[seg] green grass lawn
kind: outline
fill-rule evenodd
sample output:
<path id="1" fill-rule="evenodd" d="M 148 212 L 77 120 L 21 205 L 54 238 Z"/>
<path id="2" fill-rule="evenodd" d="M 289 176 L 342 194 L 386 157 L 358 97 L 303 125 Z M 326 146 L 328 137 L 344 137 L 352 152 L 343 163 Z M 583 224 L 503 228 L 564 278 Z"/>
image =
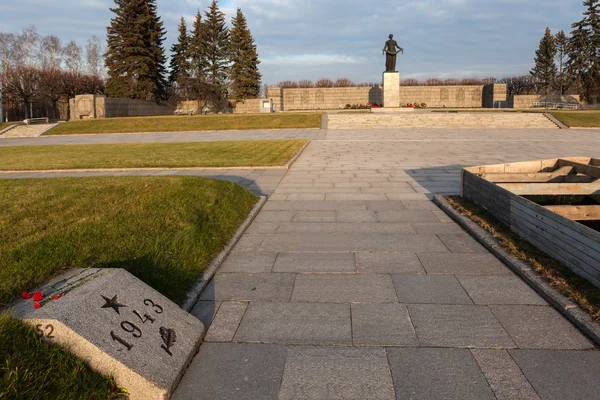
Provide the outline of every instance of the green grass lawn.
<path id="1" fill-rule="evenodd" d="M 322 113 L 275 113 L 273 114 L 246 114 L 195 116 L 170 116 L 94 119 L 79 121 L 71 121 L 60 125 L 44 134 L 45 135 L 86 134 L 121 133 L 146 132 L 200 131 L 237 130 L 270 129 L 315 128 L 320 128 Z"/>
<path id="2" fill-rule="evenodd" d="M 290 159 L 305 144 L 307 140 L 273 140 L 271 141 L 233 141 L 177 143 L 134 143 L 112 144 L 72 145 L 16 146 L 0 147 L 0 170 L 80 169 L 89 168 L 135 168 L 208 167 L 235 167 L 284 166 Z"/>
<path id="3" fill-rule="evenodd" d="M 11 125 L 13 125 L 16 123 L 4 123 L 0 122 L 0 131 L 1 131 L 6 128 L 7 128 Z"/>
<path id="4" fill-rule="evenodd" d="M 255 195 L 233 183 L 197 177 L 97 177 L 81 178 L 0 180 L 0 283 L 0 303 L 7 303 L 25 290 L 29 290 L 46 281 L 58 272 L 71 268 L 100 267 L 115 267 L 124 268 L 175 302 L 180 303 L 206 266 L 221 250 L 247 216 L 258 199 Z"/>
<path id="5" fill-rule="evenodd" d="M 112 379 L 93 371 L 82 361 L 63 348 L 38 339 L 33 329 L 17 319 L 4 314 L 0 316 L 0 361 L 0 399 L 29 399 L 44 400 L 49 399 L 77 400 L 81 399 L 104 400 L 118 396 L 119 390 Z"/>
<path id="6" fill-rule="evenodd" d="M 570 127 L 600 127 L 600 110 L 579 110 L 577 111 L 549 111 L 553 116 L 566 125 Z"/>

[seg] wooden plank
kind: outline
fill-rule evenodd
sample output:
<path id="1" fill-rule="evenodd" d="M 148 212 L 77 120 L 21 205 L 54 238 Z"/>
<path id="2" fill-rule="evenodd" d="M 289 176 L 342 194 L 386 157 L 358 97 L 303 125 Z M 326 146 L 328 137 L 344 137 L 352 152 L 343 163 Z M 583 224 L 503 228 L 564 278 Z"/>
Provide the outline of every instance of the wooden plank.
<path id="1" fill-rule="evenodd" d="M 520 182 L 525 183 L 545 183 L 555 178 L 568 175 L 574 171 L 574 167 L 562 167 L 555 171 L 551 172 L 521 173 L 485 173 L 480 176 L 483 178 L 494 183 L 516 183 Z"/>
<path id="2" fill-rule="evenodd" d="M 545 206 L 545 208 L 562 216 L 574 220 L 579 221 L 600 220 L 600 205 L 582 206 L 576 206 L 563 205 L 559 206 Z"/>
<path id="3" fill-rule="evenodd" d="M 577 173 L 584 174 L 595 178 L 600 180 L 600 167 L 598 166 L 588 164 L 574 161 L 567 159 L 558 159 L 558 163 L 560 167 L 567 166 L 571 166 L 575 169 Z M 588 159 L 591 163 L 594 159 Z"/>
<path id="4" fill-rule="evenodd" d="M 600 246 L 592 247 L 587 244 L 580 241 L 576 240 L 575 235 L 571 235 L 568 228 L 561 227 L 557 230 L 535 216 L 529 215 L 520 210 L 513 208 L 511 212 L 511 227 L 515 224 L 527 227 L 542 236 L 546 241 L 550 245 L 558 251 L 560 250 L 570 254 L 586 263 L 587 265 L 594 266 L 600 274 Z"/>
<path id="5" fill-rule="evenodd" d="M 546 209 L 543 207 L 523 197 L 511 194 L 511 206 L 516 203 L 514 206 L 520 205 L 525 210 L 535 215 L 539 214 L 539 218 L 543 218 L 546 223 L 550 223 L 557 226 L 559 230 L 564 226 L 575 232 L 579 235 L 577 240 L 590 242 L 590 246 L 595 246 L 595 244 L 600 243 L 600 232 L 599 232 L 577 222 L 563 217 Z"/>
<path id="6" fill-rule="evenodd" d="M 514 200 L 511 203 L 511 213 L 518 211 L 526 214 L 534 218 L 544 224 L 586 246 L 593 251 L 600 254 L 600 233 L 578 222 L 568 219 L 550 211 L 534 203 L 534 207 L 526 206 Z"/>
<path id="7" fill-rule="evenodd" d="M 548 255 L 562 262 L 570 269 L 578 275 L 590 281 L 591 283 L 600 288 L 600 277 L 591 270 L 591 274 L 575 265 L 561 255 L 555 252 L 553 247 L 543 240 L 537 240 L 532 232 L 525 228 L 517 226 L 513 226 L 511 229 L 525 240 L 529 242 Z"/>
<path id="8" fill-rule="evenodd" d="M 522 196 L 525 195 L 583 195 L 600 194 L 600 181 L 589 183 L 506 183 L 498 184 L 498 186 L 510 191 L 514 194 Z"/>

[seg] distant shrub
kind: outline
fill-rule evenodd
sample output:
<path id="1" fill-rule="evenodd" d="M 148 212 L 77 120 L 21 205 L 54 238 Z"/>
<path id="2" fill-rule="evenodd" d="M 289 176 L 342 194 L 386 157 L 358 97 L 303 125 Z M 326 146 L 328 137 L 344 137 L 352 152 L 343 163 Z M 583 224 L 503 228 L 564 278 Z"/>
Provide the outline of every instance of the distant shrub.
<path id="1" fill-rule="evenodd" d="M 314 87 L 314 83 L 312 81 L 308 80 L 302 80 L 298 82 L 298 87 L 301 88 L 312 88 Z"/>
<path id="2" fill-rule="evenodd" d="M 343 78 L 339 78 L 335 83 L 334 86 L 337 87 L 350 87 L 355 86 L 353 82 L 349 79 L 344 77 Z"/>
<path id="3" fill-rule="evenodd" d="M 334 82 L 331 80 L 327 78 L 322 78 L 315 82 L 315 87 L 320 88 L 329 88 L 334 87 Z"/>
<path id="4" fill-rule="evenodd" d="M 299 87 L 298 83 L 293 81 L 287 80 L 286 80 L 279 83 L 278 86 L 282 88 L 297 88 Z"/>

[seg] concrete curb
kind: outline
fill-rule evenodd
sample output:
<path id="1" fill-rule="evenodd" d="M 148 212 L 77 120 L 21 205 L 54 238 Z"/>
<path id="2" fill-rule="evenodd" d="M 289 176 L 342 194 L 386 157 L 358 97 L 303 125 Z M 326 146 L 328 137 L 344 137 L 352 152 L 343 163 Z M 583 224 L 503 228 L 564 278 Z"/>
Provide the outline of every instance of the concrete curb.
<path id="1" fill-rule="evenodd" d="M 545 116 L 551 121 L 555 124 L 561 129 L 570 129 L 570 127 L 566 125 L 559 121 L 559 120 L 549 113 L 544 113 L 544 117 Z"/>
<path id="2" fill-rule="evenodd" d="M 231 252 L 237 243 L 265 204 L 267 200 L 267 196 L 261 196 L 257 203 L 222 251 L 215 257 L 204 271 L 194 286 L 186 295 L 186 300 L 179 306 L 185 311 L 190 312 L 197 302 L 201 294 L 209 282 Z"/>
<path id="3" fill-rule="evenodd" d="M 321 129 L 328 129 L 328 114 L 324 114 L 322 115 L 321 124 Z"/>
<path id="4" fill-rule="evenodd" d="M 445 213 L 460 225 L 472 236 L 498 258 L 531 287 L 543 298 L 547 301 L 558 311 L 562 314 L 593 342 L 600 347 L 600 325 L 591 318 L 586 311 L 548 284 L 545 279 L 528 264 L 516 258 L 502 248 L 501 244 L 489 233 L 467 217 L 463 216 L 454 209 L 443 196 L 435 195 L 433 199 L 434 203 L 440 207 Z"/>
<path id="5" fill-rule="evenodd" d="M 14 124 L 16 125 L 10 125 L 6 128 L 2 130 L 0 130 L 0 135 L 2 135 L 7 132 L 16 127 L 18 125 Z"/>
<path id="6" fill-rule="evenodd" d="M 294 164 L 311 142 L 311 140 L 310 139 L 306 139 L 306 143 L 298 150 L 284 166 L 285 167 L 281 169 L 288 169 Z"/>

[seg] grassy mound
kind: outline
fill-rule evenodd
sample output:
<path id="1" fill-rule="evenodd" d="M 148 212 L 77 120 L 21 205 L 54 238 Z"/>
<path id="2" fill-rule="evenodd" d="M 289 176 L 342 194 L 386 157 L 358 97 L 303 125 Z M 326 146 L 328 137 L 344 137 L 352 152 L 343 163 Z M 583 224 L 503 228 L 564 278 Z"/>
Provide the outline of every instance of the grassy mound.
<path id="1" fill-rule="evenodd" d="M 94 119 L 67 122 L 60 125 L 44 134 L 45 135 L 88 134 L 121 133 L 154 132 L 197 131 L 241 130 L 270 129 L 320 128 L 322 113 L 277 113 L 273 114 L 243 114 L 196 116 L 175 116 L 137 117 Z"/>
<path id="2" fill-rule="evenodd" d="M 62 270 L 81 267 L 117 267 L 124 268 L 178 304 L 213 257 L 219 253 L 258 200 L 255 195 L 232 183 L 196 177 L 101 177 L 87 178 L 0 180 L 0 265 L 0 303 L 6 303 L 21 293 L 45 281 Z"/>
<path id="3" fill-rule="evenodd" d="M 116 168 L 152 168 L 199 167 L 237 167 L 282 166 L 305 144 L 307 140 L 273 140 L 269 141 L 234 141 L 179 143 L 134 143 L 112 144 L 72 145 L 14 146 L 0 147 L 0 170 L 30 170 Z"/>
<path id="4" fill-rule="evenodd" d="M 65 399 L 75 399 L 105 400 L 111 398 L 118 397 L 119 390 L 111 379 L 91 370 L 84 362 L 60 347 L 38 339 L 33 329 L 22 322 L 3 313 L 0 317 L 0 358 L 2 362 L 0 366 L 0 399 L 31 399 L 42 400 Z"/>

